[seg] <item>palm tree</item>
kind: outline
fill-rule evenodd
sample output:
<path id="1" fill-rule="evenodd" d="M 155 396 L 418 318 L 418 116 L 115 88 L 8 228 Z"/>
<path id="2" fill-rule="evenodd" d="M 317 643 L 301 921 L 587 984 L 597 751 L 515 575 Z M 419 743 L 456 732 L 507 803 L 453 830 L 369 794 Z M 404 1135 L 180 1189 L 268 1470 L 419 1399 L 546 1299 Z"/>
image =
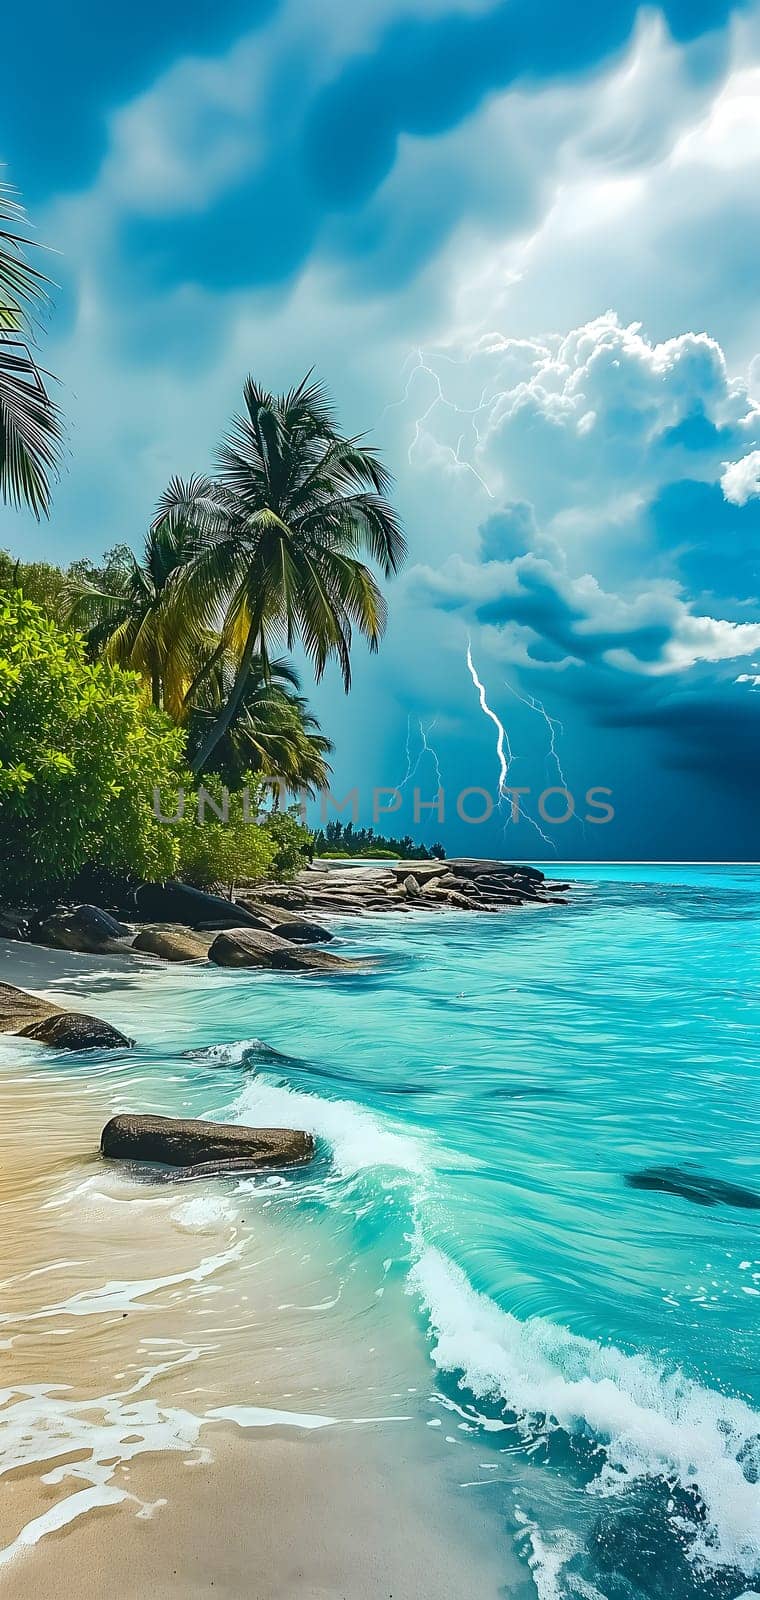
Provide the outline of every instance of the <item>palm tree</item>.
<path id="1" fill-rule="evenodd" d="M 46 305 L 49 280 L 26 258 L 29 241 L 25 233 L 25 215 L 5 185 L 0 185 L 0 496 L 16 505 L 27 504 L 38 518 L 49 511 L 50 481 L 58 466 L 62 437 L 60 412 L 48 393 L 47 376 L 33 353 L 35 315 Z"/>
<path id="2" fill-rule="evenodd" d="M 239 787 L 248 771 L 282 779 L 293 794 L 302 788 L 312 795 L 327 786 L 330 770 L 327 759 L 333 743 L 323 735 L 299 690 L 299 677 L 293 665 L 283 658 L 265 663 L 260 656 L 254 658 L 239 709 L 207 763 L 206 770 L 215 772 L 232 788 Z M 198 688 L 196 703 L 189 717 L 189 744 L 191 751 L 202 741 L 209 724 L 227 698 L 236 670 L 236 661 L 229 654 L 215 664 Z"/>
<path id="3" fill-rule="evenodd" d="M 386 608 L 375 576 L 359 556 L 368 554 L 386 578 L 398 569 L 406 546 L 396 515 L 387 500 L 391 478 L 373 448 L 336 432 L 332 409 L 322 385 L 308 377 L 286 395 L 271 395 L 249 377 L 244 388 L 244 407 L 218 453 L 218 476 L 172 481 L 161 500 L 155 525 L 193 526 L 203 544 L 176 581 L 173 602 L 194 616 L 198 625 L 220 633 L 219 652 L 233 651 L 238 665 L 225 698 L 193 757 L 193 771 L 202 771 L 240 710 L 256 656 L 267 663 L 271 642 L 302 643 L 319 679 L 330 657 L 338 659 L 346 691 L 350 684 L 350 651 L 354 626 L 376 651 L 385 626 Z"/>
<path id="4" fill-rule="evenodd" d="M 139 560 L 128 546 L 122 545 L 109 552 L 96 582 L 85 578 L 71 585 L 68 621 L 85 633 L 90 653 L 141 675 L 149 685 L 153 705 L 168 710 L 177 721 L 186 715 L 185 697 L 193 676 L 195 656 L 204 643 L 190 616 L 166 603 L 174 580 L 197 547 L 187 528 L 177 523 L 172 529 L 164 524 L 150 530 L 146 539 L 143 558 Z"/>

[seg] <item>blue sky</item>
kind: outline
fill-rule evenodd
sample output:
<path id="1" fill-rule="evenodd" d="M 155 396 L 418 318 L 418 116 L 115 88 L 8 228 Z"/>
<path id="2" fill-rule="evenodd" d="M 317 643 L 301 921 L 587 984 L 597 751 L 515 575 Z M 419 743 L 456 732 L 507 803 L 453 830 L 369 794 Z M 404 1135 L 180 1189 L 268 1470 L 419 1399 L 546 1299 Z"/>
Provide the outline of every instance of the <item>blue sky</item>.
<path id="1" fill-rule="evenodd" d="M 370 430 L 393 469 L 411 547 L 408 568 L 392 587 L 390 631 L 378 659 L 357 653 L 354 691 L 346 701 L 332 675 L 311 696 L 336 744 L 335 789 L 360 785 L 366 818 L 374 785 L 405 784 L 394 824 L 457 849 L 535 857 L 757 858 L 758 713 L 760 706 L 760 303 L 755 292 L 760 203 L 760 7 L 691 0 L 651 7 L 588 0 L 582 11 L 545 0 L 368 0 L 352 9 L 341 0 L 233 0 L 152 7 L 139 0 L 122 19 L 90 4 L 35 13 L 34 76 L 9 74 L 0 108 L 0 159 L 25 198 L 59 286 L 44 346 L 69 422 L 68 455 L 49 524 L 0 509 L 0 545 L 62 561 L 125 540 L 139 547 L 157 497 L 171 473 L 205 469 L 250 370 L 271 387 L 288 386 L 313 364 L 332 389 L 347 430 Z M 526 819 L 467 827 L 456 818 L 454 797 L 465 784 L 495 790 L 496 727 L 482 714 L 466 662 L 467 639 L 490 705 L 505 722 L 512 754 L 510 781 L 527 787 Z M 561 774 L 578 802 L 594 784 L 613 790 L 614 821 L 556 826 L 540 820 L 536 797 Z M 438 761 L 447 796 L 448 818 L 413 820 L 413 788 L 432 798 Z M 5 46 L 18 61 L 30 57 L 26 20 L 15 8 Z"/>

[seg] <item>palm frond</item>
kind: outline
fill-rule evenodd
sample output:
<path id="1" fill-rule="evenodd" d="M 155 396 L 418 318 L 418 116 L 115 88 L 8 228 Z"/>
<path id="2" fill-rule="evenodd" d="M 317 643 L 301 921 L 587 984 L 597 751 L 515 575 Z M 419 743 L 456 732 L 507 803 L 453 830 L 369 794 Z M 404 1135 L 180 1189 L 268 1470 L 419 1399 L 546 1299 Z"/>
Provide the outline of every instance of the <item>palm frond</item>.
<path id="1" fill-rule="evenodd" d="M 60 412 L 48 393 L 45 374 L 35 361 L 26 341 L 0 334 L 0 492 L 16 506 L 27 504 L 38 518 L 49 511 L 51 479 L 57 471 L 62 440 L 62 430 Z"/>

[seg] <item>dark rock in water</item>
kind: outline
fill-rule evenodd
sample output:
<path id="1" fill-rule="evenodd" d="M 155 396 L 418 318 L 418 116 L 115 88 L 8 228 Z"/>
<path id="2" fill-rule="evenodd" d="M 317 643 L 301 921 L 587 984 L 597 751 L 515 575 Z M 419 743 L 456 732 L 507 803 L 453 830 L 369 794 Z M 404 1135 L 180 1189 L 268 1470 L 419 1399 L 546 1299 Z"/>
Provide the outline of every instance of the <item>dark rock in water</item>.
<path id="1" fill-rule="evenodd" d="M 182 962 L 207 960 L 210 946 L 213 941 L 213 934 L 183 929 L 163 929 L 150 927 L 141 930 L 133 941 L 132 948 L 137 951 L 153 955 L 169 962 Z"/>
<path id="2" fill-rule="evenodd" d="M 315 943 L 330 942 L 334 935 L 320 924 L 282 909 L 272 904 L 259 902 L 245 895 L 235 904 L 241 904 L 250 915 L 256 919 L 255 925 L 265 931 L 274 932 L 279 936 L 298 943 Z"/>
<path id="3" fill-rule="evenodd" d="M 760 1209 L 760 1194 L 730 1183 L 678 1167 L 654 1167 L 626 1175 L 625 1181 L 630 1187 L 676 1194 L 696 1204 L 710 1206 L 720 1203 L 747 1209 Z"/>
<path id="4" fill-rule="evenodd" d="M 96 1048 L 105 1049 L 133 1046 L 134 1041 L 100 1019 L 73 1012 L 63 1013 L 58 1012 L 33 1023 L 19 1030 L 20 1036 L 34 1039 L 60 1049 L 79 1051 Z"/>
<path id="5" fill-rule="evenodd" d="M 99 907 L 83 904 L 69 911 L 56 912 L 36 924 L 33 930 L 34 938 L 40 942 L 54 947 L 82 953 L 125 953 L 130 944 L 133 930 L 126 924 L 117 920 Z"/>
<path id="6" fill-rule="evenodd" d="M 246 910 L 221 896 L 212 894 L 174 880 L 169 880 L 163 884 L 142 884 L 132 893 L 138 917 L 147 921 L 176 922 L 192 928 L 207 927 L 227 928 L 249 923 L 256 927 L 256 921 Z"/>
<path id="7" fill-rule="evenodd" d="M 275 927 L 277 934 L 292 943 L 306 944 L 331 942 L 334 935 L 320 924 L 307 919 L 294 916 L 278 917 Z"/>
<path id="8" fill-rule="evenodd" d="M 314 1154 L 314 1140 L 310 1134 L 299 1130 L 256 1128 L 197 1120 L 135 1114 L 120 1114 L 111 1119 L 102 1131 L 100 1151 L 105 1158 L 133 1161 L 147 1161 L 181 1169 L 184 1177 L 190 1168 L 200 1177 L 245 1164 L 245 1170 L 268 1169 L 306 1162 Z"/>
<path id="9" fill-rule="evenodd" d="M 336 972 L 354 971 L 357 963 L 345 961 L 325 951 L 294 947 L 290 941 L 265 930 L 246 928 L 237 928 L 219 934 L 210 948 L 209 959 L 219 965 L 229 967 L 262 967 L 272 969 L 299 971 L 314 970 Z"/>

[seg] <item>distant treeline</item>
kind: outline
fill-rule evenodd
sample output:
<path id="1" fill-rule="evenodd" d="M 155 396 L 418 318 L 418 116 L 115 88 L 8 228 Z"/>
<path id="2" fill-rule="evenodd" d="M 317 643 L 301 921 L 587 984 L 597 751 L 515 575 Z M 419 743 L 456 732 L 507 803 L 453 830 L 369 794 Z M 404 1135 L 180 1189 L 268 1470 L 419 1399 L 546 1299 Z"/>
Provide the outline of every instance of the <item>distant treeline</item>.
<path id="1" fill-rule="evenodd" d="M 425 860 L 446 858 L 443 844 L 435 843 L 430 847 L 415 843 L 409 834 L 399 838 L 389 837 L 376 833 L 373 828 L 356 828 L 351 820 L 346 824 L 336 820 L 314 834 L 314 852 L 315 856 L 346 857 L 392 858 Z"/>

